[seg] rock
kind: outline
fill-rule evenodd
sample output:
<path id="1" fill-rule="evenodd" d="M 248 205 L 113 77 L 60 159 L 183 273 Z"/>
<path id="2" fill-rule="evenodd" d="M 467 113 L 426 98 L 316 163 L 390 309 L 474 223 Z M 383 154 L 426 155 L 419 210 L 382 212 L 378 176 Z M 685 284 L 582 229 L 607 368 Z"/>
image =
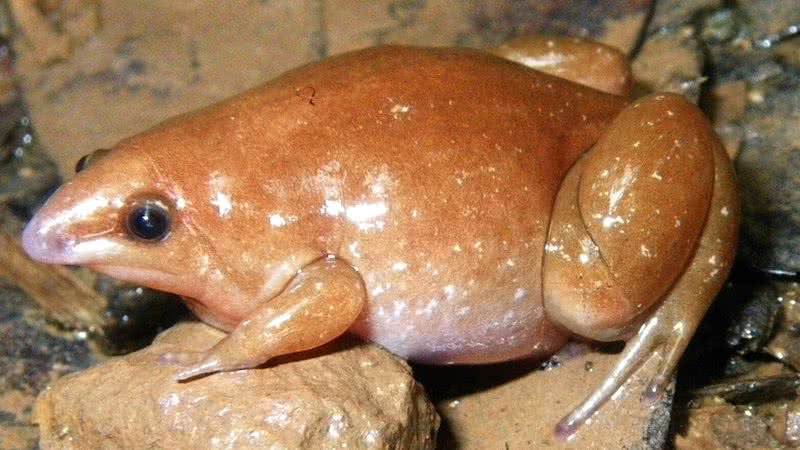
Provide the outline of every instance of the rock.
<path id="1" fill-rule="evenodd" d="M 736 166 L 742 196 L 741 261 L 761 270 L 780 273 L 800 273 L 800 179 L 800 152 L 800 122 L 796 113 L 800 105 L 800 69 L 796 41 L 788 39 L 793 29 L 796 34 L 800 13 L 796 0 L 758 1 L 698 11 L 696 33 L 707 57 L 706 68 L 711 85 L 710 93 L 702 103 L 710 109 L 715 127 L 722 135 L 730 155 L 737 155 Z"/>
<path id="2" fill-rule="evenodd" d="M 702 72 L 703 64 L 703 56 L 695 37 L 693 29 L 688 26 L 672 29 L 663 29 L 648 37 L 632 62 L 632 68 L 634 76 L 641 89 L 647 92 L 671 92 L 683 95 L 696 103 L 699 97 L 701 85 L 704 80 Z"/>
<path id="3" fill-rule="evenodd" d="M 177 295 L 131 284 L 101 274 L 93 273 L 94 282 L 93 286 L 95 291 L 107 300 L 107 308 L 103 310 L 103 315 L 106 320 L 102 335 L 97 336 L 96 342 L 103 353 L 110 355 L 121 355 L 140 349 L 151 343 L 157 334 L 174 325 L 191 314 Z"/>
<path id="4" fill-rule="evenodd" d="M 779 322 L 772 339 L 767 346 L 766 351 L 774 357 L 796 370 L 800 371 L 800 284 L 792 281 L 786 282 L 776 282 L 777 297 L 782 308 Z"/>
<path id="5" fill-rule="evenodd" d="M 800 385 L 798 377 L 779 363 L 764 364 L 746 376 L 708 386 L 689 393 L 688 398 L 679 399 L 679 415 L 674 431 L 676 435 L 674 446 L 677 450 L 776 448 L 794 448 L 800 444 L 799 426 L 800 408 L 796 393 Z"/>
<path id="6" fill-rule="evenodd" d="M 593 449 L 657 449 L 663 447 L 669 429 L 672 392 L 651 406 L 640 400 L 654 373 L 660 355 L 650 359 L 642 367 L 592 419 L 581 427 L 568 442 L 556 437 L 554 430 L 559 420 L 601 384 L 617 360 L 618 354 L 588 350 L 583 345 L 571 344 L 545 364 L 529 364 L 519 361 L 494 366 L 429 368 L 418 370 L 420 378 L 434 399 L 443 421 L 439 446 L 444 449 L 479 450 L 488 448 L 503 449 L 554 449 L 558 448 Z"/>
<path id="7" fill-rule="evenodd" d="M 31 449 L 36 447 L 38 432 L 31 420 L 31 410 L 37 393 L 52 381 L 67 373 L 88 367 L 95 361 L 87 341 L 69 333 L 61 333 L 54 327 L 47 326 L 41 313 L 36 307 L 34 302 L 19 290 L 7 286 L 0 279 L 0 335 L 2 339 L 0 346 L 0 449 Z"/>
<path id="8" fill-rule="evenodd" d="M 745 117 L 745 139 L 736 166 L 742 190 L 743 208 L 741 238 L 743 255 L 754 266 L 768 271 L 800 273 L 800 117 L 796 113 L 800 108 L 800 68 L 781 64 L 774 61 L 765 61 L 754 68 L 750 78 L 751 88 L 748 94 L 750 100 Z"/>
<path id="9" fill-rule="evenodd" d="M 434 447 L 439 418 L 420 385 L 415 382 L 408 366 L 376 346 L 341 340 L 323 350 L 277 361 L 265 368 L 217 374 L 185 383 L 176 383 L 173 378 L 180 368 L 159 362 L 165 353 L 180 351 L 203 351 L 219 341 L 224 334 L 201 323 L 183 323 L 163 332 L 150 347 L 59 380 L 41 394 L 36 406 L 35 418 L 41 429 L 41 448 L 77 449 L 122 448 L 128 449 L 219 448 L 333 448 L 430 449 Z"/>
<path id="10" fill-rule="evenodd" d="M 739 282 L 739 298 L 729 300 L 735 301 L 725 310 L 731 314 L 731 325 L 725 330 L 726 340 L 729 348 L 741 356 L 762 351 L 773 334 L 781 312 L 781 302 L 772 283 L 760 280 L 746 283 Z"/>

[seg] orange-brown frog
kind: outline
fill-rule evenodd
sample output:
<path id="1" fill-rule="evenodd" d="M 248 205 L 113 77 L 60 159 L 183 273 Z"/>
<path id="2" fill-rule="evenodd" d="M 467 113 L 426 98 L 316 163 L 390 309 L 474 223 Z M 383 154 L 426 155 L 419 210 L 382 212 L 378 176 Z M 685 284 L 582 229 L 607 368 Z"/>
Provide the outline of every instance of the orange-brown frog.
<path id="1" fill-rule="evenodd" d="M 172 120 L 121 142 L 69 182 L 39 211 L 24 232 L 24 247 L 33 258 L 50 263 L 84 265 L 113 276 L 182 295 L 201 319 L 231 333 L 206 354 L 174 356 L 180 381 L 213 372 L 255 367 L 276 356 L 317 347 L 349 331 L 411 361 L 439 364 L 479 364 L 552 355 L 572 336 L 604 341 L 632 338 L 606 382 L 558 426 L 561 433 L 571 434 L 655 351 L 665 356 L 649 392 L 656 397 L 665 387 L 687 343 L 731 268 L 739 220 L 739 204 L 730 162 L 702 112 L 678 95 L 654 94 L 627 104 L 630 77 L 624 57 L 610 48 L 586 41 L 532 39 L 512 43 L 491 53 L 465 49 L 375 48 L 341 55 L 293 71 L 230 100 Z"/>

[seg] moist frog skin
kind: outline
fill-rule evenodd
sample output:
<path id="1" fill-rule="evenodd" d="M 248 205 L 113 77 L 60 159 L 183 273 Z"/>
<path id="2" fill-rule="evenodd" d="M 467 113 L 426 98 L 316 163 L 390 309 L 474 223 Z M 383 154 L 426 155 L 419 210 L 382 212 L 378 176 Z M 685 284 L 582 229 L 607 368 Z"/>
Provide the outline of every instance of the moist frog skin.
<path id="1" fill-rule="evenodd" d="M 356 51 L 304 66 L 222 103 L 172 119 L 82 161 L 80 173 L 57 192 L 29 223 L 22 238 L 26 251 L 37 260 L 57 264 L 84 265 L 120 279 L 179 294 L 200 319 L 230 333 L 206 354 L 175 354 L 165 363 L 176 364 L 176 379 L 187 380 L 209 373 L 255 367 L 279 355 L 315 348 L 349 331 L 408 360 L 431 364 L 483 364 L 553 355 L 571 338 L 605 341 L 628 340 L 618 364 L 602 385 L 558 425 L 559 433 L 569 435 L 604 403 L 645 360 L 658 351 L 663 357 L 648 394 L 656 398 L 664 389 L 696 327 L 730 271 L 738 232 L 739 202 L 730 162 L 702 111 L 677 94 L 655 93 L 629 103 L 630 73 L 623 55 L 603 45 L 579 40 L 530 38 L 490 51 L 389 46 Z"/>

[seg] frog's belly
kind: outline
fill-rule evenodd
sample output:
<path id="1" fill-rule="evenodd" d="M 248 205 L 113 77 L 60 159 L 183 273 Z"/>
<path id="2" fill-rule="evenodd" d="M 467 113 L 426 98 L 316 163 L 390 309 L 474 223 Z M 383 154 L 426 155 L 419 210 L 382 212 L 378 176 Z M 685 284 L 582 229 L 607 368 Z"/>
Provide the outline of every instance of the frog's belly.
<path id="1" fill-rule="evenodd" d="M 538 272 L 528 271 L 534 266 L 540 266 L 536 261 L 527 262 L 512 257 L 496 262 L 495 267 L 479 267 L 477 271 L 472 267 L 459 266 L 456 259 L 438 262 L 428 261 L 416 264 L 395 260 L 389 268 L 360 269 L 367 288 L 369 299 L 364 311 L 351 331 L 365 339 L 377 343 L 397 355 L 412 361 L 434 364 L 484 364 L 528 357 L 539 358 L 552 354 L 564 344 L 566 336 L 545 318 Z"/>

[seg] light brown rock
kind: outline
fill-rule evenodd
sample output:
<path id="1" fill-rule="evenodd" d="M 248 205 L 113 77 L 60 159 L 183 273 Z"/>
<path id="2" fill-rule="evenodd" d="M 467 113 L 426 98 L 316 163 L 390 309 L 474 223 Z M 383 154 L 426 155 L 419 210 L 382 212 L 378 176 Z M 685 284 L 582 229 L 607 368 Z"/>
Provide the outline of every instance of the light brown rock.
<path id="1" fill-rule="evenodd" d="M 178 367 L 160 362 L 166 352 L 205 350 L 218 341 L 223 334 L 201 323 L 179 324 L 159 336 L 150 347 L 59 380 L 40 395 L 35 413 L 41 432 L 40 446 L 45 449 L 99 449 L 268 448 L 272 449 L 317 448 L 429 449 L 434 447 L 439 418 L 406 364 L 377 347 L 343 339 L 313 355 L 300 355 L 297 359 L 277 361 L 267 368 L 218 374 L 181 384 L 172 381 Z"/>
<path id="2" fill-rule="evenodd" d="M 592 419 L 581 427 L 573 437 L 567 440 L 557 437 L 554 432 L 556 424 L 602 382 L 616 363 L 618 354 L 590 351 L 581 344 L 571 344 L 550 361 L 546 370 L 534 369 L 538 364 L 519 361 L 499 366 L 432 368 L 419 374 L 435 402 L 443 420 L 439 443 L 441 448 L 457 450 L 508 449 L 568 449 L 595 450 L 618 449 L 641 450 L 662 448 L 666 437 L 672 401 L 671 393 L 653 405 L 642 402 L 642 396 L 657 367 L 661 356 L 653 355 Z"/>

